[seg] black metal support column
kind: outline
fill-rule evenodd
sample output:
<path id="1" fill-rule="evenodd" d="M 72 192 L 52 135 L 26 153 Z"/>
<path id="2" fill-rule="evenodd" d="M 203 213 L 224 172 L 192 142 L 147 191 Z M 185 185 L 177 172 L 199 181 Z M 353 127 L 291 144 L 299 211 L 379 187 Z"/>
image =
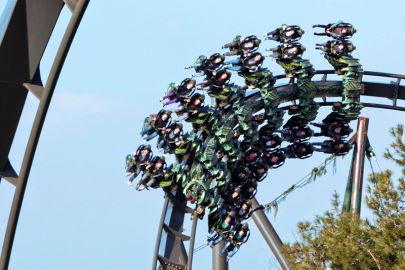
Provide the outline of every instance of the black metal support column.
<path id="1" fill-rule="evenodd" d="M 283 270 L 290 270 L 288 263 L 281 251 L 283 244 L 277 233 L 265 214 L 263 210 L 259 208 L 260 206 L 256 198 L 251 199 L 253 209 L 259 209 L 252 213 L 252 217 L 256 225 L 276 258 L 280 265 Z"/>
<path id="2" fill-rule="evenodd" d="M 221 251 L 224 247 L 225 243 L 226 242 L 222 241 L 216 245 L 212 248 L 212 269 L 215 270 L 228 270 L 228 263 L 226 260 L 226 256 L 221 256 Z"/>

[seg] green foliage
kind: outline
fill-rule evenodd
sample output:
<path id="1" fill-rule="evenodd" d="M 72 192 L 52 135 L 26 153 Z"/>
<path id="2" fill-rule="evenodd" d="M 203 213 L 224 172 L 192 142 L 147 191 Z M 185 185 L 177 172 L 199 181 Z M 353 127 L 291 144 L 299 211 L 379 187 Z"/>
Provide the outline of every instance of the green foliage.
<path id="1" fill-rule="evenodd" d="M 360 219 L 357 215 L 349 213 L 341 213 L 338 195 L 334 194 L 332 200 L 332 209 L 321 216 L 317 216 L 313 222 L 303 222 L 298 224 L 299 239 L 294 243 L 285 245 L 284 251 L 293 269 L 302 270 L 340 269 L 344 270 L 361 269 L 379 270 L 384 269 L 405 270 L 405 146 L 403 140 L 403 126 L 399 125 L 390 131 L 394 139 L 384 156 L 395 163 L 402 170 L 402 174 L 395 185 L 392 179 L 392 172 L 388 170 L 380 173 L 374 174 L 369 177 L 369 184 L 367 188 L 366 203 L 372 212 L 372 219 Z"/>

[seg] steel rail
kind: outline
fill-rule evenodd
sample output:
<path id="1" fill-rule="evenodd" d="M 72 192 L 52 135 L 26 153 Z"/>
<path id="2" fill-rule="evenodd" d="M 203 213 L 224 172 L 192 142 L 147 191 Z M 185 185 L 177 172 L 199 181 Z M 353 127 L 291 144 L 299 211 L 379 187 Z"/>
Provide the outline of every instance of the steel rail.
<path id="1" fill-rule="evenodd" d="M 390 78 L 405 79 L 405 75 L 399 74 L 389 73 L 370 71 L 365 71 L 364 70 L 363 75 L 369 76 L 384 77 Z M 315 73 L 315 75 L 325 75 L 332 74 L 330 75 L 336 74 L 335 70 L 316 70 Z M 287 77 L 285 74 L 280 74 L 273 77 L 277 80 L 278 79 L 288 78 Z"/>
<path id="2" fill-rule="evenodd" d="M 169 203 L 169 198 L 166 193 L 165 195 L 165 199 L 163 207 L 160 221 L 159 226 L 158 232 L 155 244 L 155 248 L 153 257 L 152 266 L 152 270 L 156 270 L 157 266 L 159 252 L 161 240 L 163 232 L 163 228 Z"/>
<path id="3" fill-rule="evenodd" d="M 75 8 L 65 32 L 52 65 L 35 117 L 23 159 L 20 172 L 16 186 L 4 239 L 0 262 L 0 269 L 4 270 L 8 269 L 17 226 L 29 175 L 41 132 L 50 103 L 51 99 L 68 52 L 74 37 L 85 11 L 90 0 L 78 0 Z"/>
<path id="4" fill-rule="evenodd" d="M 288 263 L 283 253 L 282 252 L 282 248 L 283 244 L 281 240 L 276 231 L 269 220 L 255 197 L 251 200 L 252 204 L 252 209 L 258 209 L 252 213 L 252 217 L 262 236 L 265 240 L 279 264 L 283 270 L 290 270 L 291 268 Z"/>

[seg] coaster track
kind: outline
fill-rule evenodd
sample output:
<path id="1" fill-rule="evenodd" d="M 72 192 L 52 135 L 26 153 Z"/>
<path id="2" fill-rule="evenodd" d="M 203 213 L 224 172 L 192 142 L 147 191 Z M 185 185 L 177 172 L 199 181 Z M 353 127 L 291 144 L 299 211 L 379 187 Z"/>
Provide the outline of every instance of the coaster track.
<path id="1" fill-rule="evenodd" d="M 196 232 L 195 228 L 197 223 L 196 214 L 192 209 L 186 206 L 186 202 L 183 193 L 180 197 L 178 191 L 176 196 L 170 193 L 166 193 L 160 224 L 158 230 L 158 234 L 152 266 L 152 270 L 160 269 L 169 270 L 180 270 L 192 269 L 192 254 L 191 250 L 193 246 Z M 363 89 L 361 95 L 368 97 L 386 98 L 392 101 L 391 105 L 375 103 L 368 103 L 362 102 L 364 107 L 405 111 L 405 106 L 398 106 L 398 100 L 405 100 L 405 86 L 400 84 L 403 79 L 405 79 L 405 75 L 368 71 L 364 72 L 362 85 Z M 334 102 L 326 100 L 329 98 L 341 97 L 342 91 L 342 82 L 334 80 L 327 80 L 328 75 L 334 74 L 334 70 L 317 70 L 316 75 L 322 75 L 322 79 L 314 82 L 317 88 L 315 96 L 324 100 L 316 102 L 321 106 L 333 106 Z M 282 84 L 274 88 L 279 94 L 282 103 L 292 102 L 298 98 L 298 87 L 292 79 L 288 84 Z M 265 108 L 259 92 L 246 95 L 246 102 L 253 103 L 253 112 L 258 112 Z M 226 270 L 229 267 L 225 261 L 215 257 L 222 248 L 221 243 L 214 247 L 213 264 L 214 269 Z M 184 218 L 187 213 L 193 216 L 193 222 L 191 235 L 186 238 L 181 234 L 184 230 L 183 225 Z M 392 83 L 366 82 L 364 77 L 380 77 L 388 79 L 397 79 Z M 183 241 L 191 239 L 188 256 L 186 253 Z M 177 237 L 177 241 L 162 239 L 162 234 L 167 234 L 169 238 Z M 165 224 L 163 220 L 170 220 L 175 226 L 171 227 Z M 274 77 L 279 81 L 287 77 L 284 75 L 279 75 Z M 163 254 L 170 254 L 167 257 L 158 253 L 161 248 L 163 248 Z M 282 106 L 282 110 L 288 110 L 289 106 Z"/>

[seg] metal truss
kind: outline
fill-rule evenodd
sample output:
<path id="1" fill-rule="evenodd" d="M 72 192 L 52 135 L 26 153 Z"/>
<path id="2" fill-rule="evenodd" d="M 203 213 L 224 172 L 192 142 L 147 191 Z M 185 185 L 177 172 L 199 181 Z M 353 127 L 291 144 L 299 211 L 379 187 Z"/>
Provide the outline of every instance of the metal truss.
<path id="1" fill-rule="evenodd" d="M 31 167 L 49 105 L 66 57 L 75 34 L 90 0 L 9 0 L 7 8 L 9 12 L 7 16 L 8 24 L 4 34 L 1 38 L 0 55 L 1 60 L 0 67 L 0 171 L 0 176 L 15 186 L 15 190 L 2 249 L 0 261 L 0 270 L 8 269 L 14 238 Z M 28 92 L 34 95 L 39 101 L 38 107 L 23 158 L 21 168 L 17 174 L 8 157 Z M 45 84 L 42 84 L 39 67 L 41 59 L 61 11 L 65 3 L 71 11 L 72 15 L 66 29 Z"/>

